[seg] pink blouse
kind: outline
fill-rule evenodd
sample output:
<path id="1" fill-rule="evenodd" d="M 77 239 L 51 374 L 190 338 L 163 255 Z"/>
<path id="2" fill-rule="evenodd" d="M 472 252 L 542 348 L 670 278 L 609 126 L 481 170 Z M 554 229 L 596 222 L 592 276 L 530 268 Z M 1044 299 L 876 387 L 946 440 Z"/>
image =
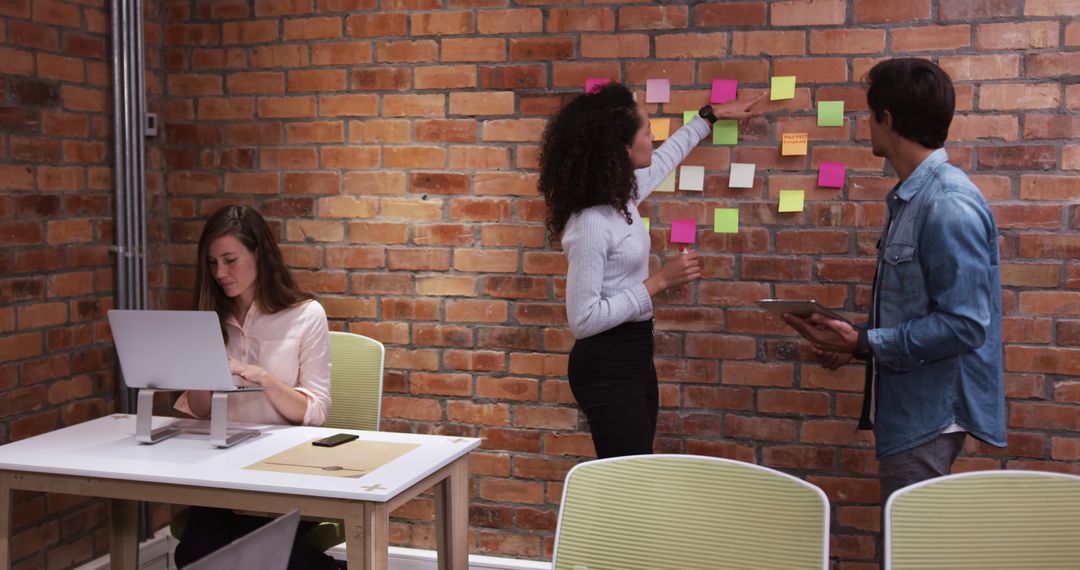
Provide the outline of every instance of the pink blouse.
<path id="1" fill-rule="evenodd" d="M 226 349 L 229 358 L 262 367 L 274 377 L 307 397 L 307 408 L 301 424 L 318 426 L 324 423 L 331 404 L 330 392 L 331 373 L 327 317 L 321 305 L 315 301 L 306 301 L 294 307 L 271 314 L 260 312 L 256 302 L 252 304 L 242 326 L 231 316 L 225 323 L 228 334 Z M 239 422 L 286 425 L 291 423 L 276 410 L 264 392 L 230 394 L 228 401 L 228 420 Z M 187 392 L 176 401 L 175 409 L 195 417 L 188 404 Z"/>

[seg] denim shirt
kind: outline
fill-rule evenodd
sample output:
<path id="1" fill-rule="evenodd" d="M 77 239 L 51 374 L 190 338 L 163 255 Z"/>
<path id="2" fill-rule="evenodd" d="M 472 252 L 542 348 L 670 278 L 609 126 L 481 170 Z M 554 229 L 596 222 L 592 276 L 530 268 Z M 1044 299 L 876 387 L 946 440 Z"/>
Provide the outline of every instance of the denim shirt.
<path id="1" fill-rule="evenodd" d="M 888 218 L 878 251 L 878 274 L 874 294 L 877 316 L 872 306 L 868 338 L 873 355 L 871 366 L 876 366 L 875 425 L 878 458 L 901 452 L 929 441 L 953 423 L 992 446 L 1006 446 L 1003 358 L 1001 330 L 1002 308 L 997 230 L 990 208 L 977 187 L 960 170 L 948 164 L 945 149 L 937 149 L 887 196 Z"/>

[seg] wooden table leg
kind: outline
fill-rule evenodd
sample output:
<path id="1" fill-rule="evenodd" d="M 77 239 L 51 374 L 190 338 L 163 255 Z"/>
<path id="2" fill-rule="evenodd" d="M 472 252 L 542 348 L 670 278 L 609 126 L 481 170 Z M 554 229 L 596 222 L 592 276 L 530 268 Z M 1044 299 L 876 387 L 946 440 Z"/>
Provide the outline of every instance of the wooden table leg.
<path id="1" fill-rule="evenodd" d="M 389 513 L 385 503 L 371 502 L 364 503 L 363 510 L 344 519 L 346 544 L 346 553 L 349 570 L 387 570 L 388 564 L 389 529 Z"/>
<path id="2" fill-rule="evenodd" d="M 12 513 L 11 509 L 12 499 L 12 489 L 5 484 L 0 487 L 0 570 L 9 570 L 11 566 L 10 551 L 12 525 Z"/>
<path id="3" fill-rule="evenodd" d="M 138 570 L 138 552 L 139 548 L 137 530 L 138 515 L 137 502 L 131 500 L 111 499 L 110 504 L 110 524 L 109 528 L 110 544 L 110 570 Z"/>
<path id="4" fill-rule="evenodd" d="M 467 456 L 463 456 L 451 464 L 448 477 L 438 484 L 435 489 L 436 525 L 438 556 L 438 570 L 468 570 L 468 481 L 469 477 Z"/>

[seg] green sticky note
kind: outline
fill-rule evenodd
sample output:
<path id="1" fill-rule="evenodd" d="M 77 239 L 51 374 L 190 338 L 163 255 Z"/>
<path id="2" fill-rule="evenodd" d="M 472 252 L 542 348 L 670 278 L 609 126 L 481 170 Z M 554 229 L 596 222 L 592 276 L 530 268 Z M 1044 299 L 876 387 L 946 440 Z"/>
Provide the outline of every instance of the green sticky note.
<path id="1" fill-rule="evenodd" d="M 804 209 L 804 190 L 781 190 L 779 196 L 779 212 L 802 212 Z"/>
<path id="2" fill-rule="evenodd" d="M 713 125 L 712 138 L 713 144 L 722 145 L 736 145 L 738 142 L 738 120 L 719 120 Z"/>
<path id="3" fill-rule="evenodd" d="M 842 127 L 844 123 L 844 101 L 820 101 L 818 105 L 818 126 L 823 127 Z"/>
<path id="4" fill-rule="evenodd" d="M 714 233 L 738 233 L 739 227 L 739 212 L 737 208 L 716 208 L 714 211 Z"/>
<path id="5" fill-rule="evenodd" d="M 698 111 L 690 110 L 683 112 L 683 124 L 685 125 L 690 123 L 694 118 L 698 116 Z"/>
<path id="6" fill-rule="evenodd" d="M 770 100 L 781 100 L 794 99 L 795 94 L 796 76 L 775 76 L 771 78 L 771 91 Z"/>
<path id="7" fill-rule="evenodd" d="M 649 217 L 641 217 L 643 224 L 647 231 L 650 231 L 651 227 L 651 222 Z"/>

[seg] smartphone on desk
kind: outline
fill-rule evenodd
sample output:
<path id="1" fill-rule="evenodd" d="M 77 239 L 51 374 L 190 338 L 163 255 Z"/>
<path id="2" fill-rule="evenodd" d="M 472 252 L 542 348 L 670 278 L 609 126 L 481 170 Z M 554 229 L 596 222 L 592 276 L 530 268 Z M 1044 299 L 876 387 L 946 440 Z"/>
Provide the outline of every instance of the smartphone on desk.
<path id="1" fill-rule="evenodd" d="M 341 433 L 313 441 L 312 445 L 324 447 L 333 447 L 339 445 L 358 439 L 358 435 Z"/>
<path id="2" fill-rule="evenodd" d="M 757 303 L 778 317 L 782 318 L 783 313 L 789 313 L 805 319 L 810 317 L 813 313 L 818 313 L 827 317 L 843 321 L 850 324 L 850 321 L 832 310 L 820 304 L 815 300 L 792 300 L 770 299 L 761 299 Z"/>

